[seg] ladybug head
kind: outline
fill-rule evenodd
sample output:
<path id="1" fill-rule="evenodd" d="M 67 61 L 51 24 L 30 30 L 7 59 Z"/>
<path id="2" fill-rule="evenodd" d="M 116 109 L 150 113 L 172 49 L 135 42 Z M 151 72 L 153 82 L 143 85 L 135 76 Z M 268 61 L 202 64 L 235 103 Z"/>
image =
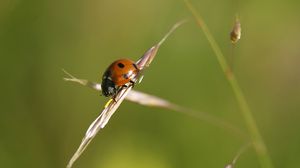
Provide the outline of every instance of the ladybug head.
<path id="1" fill-rule="evenodd" d="M 117 93 L 117 89 L 114 83 L 112 83 L 114 82 L 108 79 L 104 79 L 101 84 L 102 92 L 103 95 L 107 97 L 109 97 L 115 95 Z"/>

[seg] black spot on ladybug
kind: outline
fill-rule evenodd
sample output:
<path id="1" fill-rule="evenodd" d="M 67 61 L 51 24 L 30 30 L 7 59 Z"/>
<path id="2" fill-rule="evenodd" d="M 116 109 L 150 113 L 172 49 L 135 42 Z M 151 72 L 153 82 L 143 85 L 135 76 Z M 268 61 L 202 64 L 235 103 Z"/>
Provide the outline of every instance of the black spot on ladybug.
<path id="1" fill-rule="evenodd" d="M 126 66 L 122 63 L 119 63 L 117 64 L 119 68 L 124 68 Z"/>

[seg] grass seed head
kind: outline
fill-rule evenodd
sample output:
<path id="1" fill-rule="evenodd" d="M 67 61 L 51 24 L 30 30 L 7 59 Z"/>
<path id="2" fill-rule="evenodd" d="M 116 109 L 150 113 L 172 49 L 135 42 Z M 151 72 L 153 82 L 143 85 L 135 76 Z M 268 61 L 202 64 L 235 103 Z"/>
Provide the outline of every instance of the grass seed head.
<path id="1" fill-rule="evenodd" d="M 241 24 L 239 20 L 238 16 L 236 16 L 235 22 L 232 30 L 230 34 L 230 39 L 232 44 L 235 44 L 236 43 L 240 40 L 241 36 Z"/>

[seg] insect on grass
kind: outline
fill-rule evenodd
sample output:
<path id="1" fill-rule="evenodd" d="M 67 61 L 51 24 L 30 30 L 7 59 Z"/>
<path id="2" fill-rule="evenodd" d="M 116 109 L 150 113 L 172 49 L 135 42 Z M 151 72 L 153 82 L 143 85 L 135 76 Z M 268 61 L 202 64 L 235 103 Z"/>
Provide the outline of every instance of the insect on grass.
<path id="1" fill-rule="evenodd" d="M 129 82 L 124 86 L 113 88 L 117 90 L 113 90 L 113 94 L 107 94 L 111 97 L 105 105 L 101 113 L 92 123 L 89 127 L 85 134 L 79 147 L 70 160 L 66 168 L 71 168 L 74 163 L 84 151 L 89 144 L 98 132 L 100 130 L 104 128 L 108 122 L 111 117 L 118 108 L 127 95 L 129 94 L 133 87 L 135 82 Z M 176 29 L 186 21 L 180 21 L 174 25 L 164 37 L 155 45 L 148 50 L 135 64 L 138 68 L 139 72 L 141 72 L 150 65 L 153 60 L 154 59 L 159 48 L 163 43 L 174 31 Z M 101 90 L 101 85 L 89 82 L 85 80 L 81 80 L 77 79 L 76 83 L 77 82 L 84 85 L 87 85 L 95 89 Z M 69 74 L 65 71 L 74 81 L 76 78 Z M 66 80 L 70 80 L 68 77 Z M 139 77 L 142 78 L 142 76 Z M 105 79 L 105 74 L 104 77 Z M 112 88 L 107 88 L 110 89 Z"/>

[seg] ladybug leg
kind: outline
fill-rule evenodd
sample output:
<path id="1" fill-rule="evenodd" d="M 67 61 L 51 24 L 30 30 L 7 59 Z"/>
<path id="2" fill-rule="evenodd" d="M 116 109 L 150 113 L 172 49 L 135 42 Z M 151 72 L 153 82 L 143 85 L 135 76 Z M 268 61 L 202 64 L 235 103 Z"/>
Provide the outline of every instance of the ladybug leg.
<path id="1" fill-rule="evenodd" d="M 129 83 L 122 85 L 120 89 L 126 88 L 130 86 L 134 86 L 136 82 L 135 82 L 132 80 L 130 80 Z"/>
<path id="2" fill-rule="evenodd" d="M 132 86 L 133 87 L 134 87 L 136 82 L 135 82 L 131 80 L 130 81 L 130 82 Z"/>
<path id="3" fill-rule="evenodd" d="M 123 85 L 122 85 L 121 89 L 129 87 L 126 85 L 127 84 Z"/>
<path id="4" fill-rule="evenodd" d="M 115 98 L 116 97 L 112 97 L 112 99 L 114 102 L 115 104 L 117 102 Z"/>
<path id="5" fill-rule="evenodd" d="M 116 93 L 110 98 L 116 103 L 117 102 L 116 97 L 116 96 L 122 89 L 126 87 L 126 85 L 122 85 L 124 86 L 121 86 L 117 88 L 116 89 Z"/>

